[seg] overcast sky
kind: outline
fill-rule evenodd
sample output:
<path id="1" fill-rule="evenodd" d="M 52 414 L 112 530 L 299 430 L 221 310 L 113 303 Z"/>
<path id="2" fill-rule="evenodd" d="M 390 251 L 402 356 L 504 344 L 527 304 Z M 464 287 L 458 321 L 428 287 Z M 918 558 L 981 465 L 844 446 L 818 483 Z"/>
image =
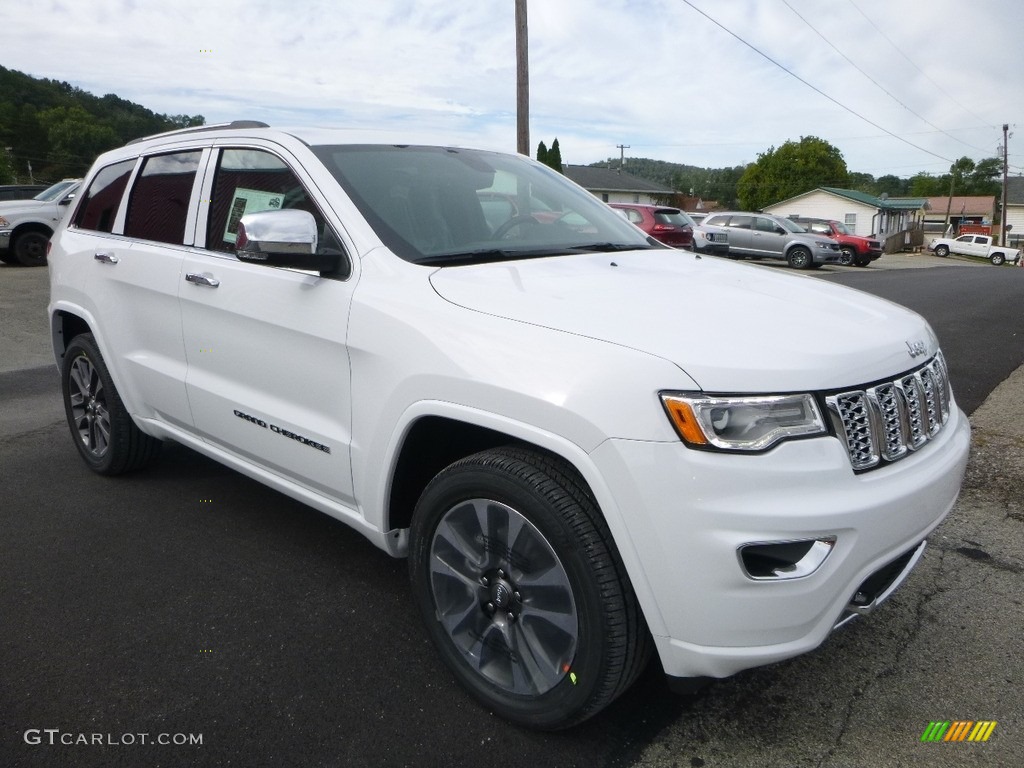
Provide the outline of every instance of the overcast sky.
<path id="1" fill-rule="evenodd" d="M 851 171 L 882 175 L 943 174 L 954 159 L 996 157 L 1004 122 L 1021 132 L 1009 141 L 1011 174 L 1024 173 L 1024 1 L 1010 0 L 529 0 L 531 147 L 558 137 L 564 162 L 584 165 L 624 153 L 712 168 L 745 164 L 772 147 L 807 135 L 821 137 L 840 149 Z M 163 114 L 203 114 L 209 123 L 246 118 L 281 126 L 311 124 L 350 128 L 354 139 L 447 144 L 516 150 L 514 0 L 2 0 L 0 65 L 35 76 L 65 81 L 98 95 L 113 93 Z"/>

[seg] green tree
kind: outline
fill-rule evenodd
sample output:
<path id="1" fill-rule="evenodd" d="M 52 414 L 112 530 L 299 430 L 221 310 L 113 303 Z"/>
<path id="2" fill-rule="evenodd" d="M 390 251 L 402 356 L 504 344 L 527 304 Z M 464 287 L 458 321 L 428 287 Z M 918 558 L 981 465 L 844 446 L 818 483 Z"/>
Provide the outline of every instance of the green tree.
<path id="1" fill-rule="evenodd" d="M 553 142 L 551 147 L 547 155 L 546 164 L 560 173 L 563 173 L 563 167 L 558 137 L 556 137 Z"/>
<path id="2" fill-rule="evenodd" d="M 557 138 L 555 138 L 549 150 L 543 141 L 538 144 L 536 160 L 562 173 L 563 170 L 559 142 Z"/>
<path id="3" fill-rule="evenodd" d="M 10 156 L 4 147 L 0 146 L 0 184 L 13 183 L 16 179 L 15 173 L 10 161 Z"/>
<path id="4" fill-rule="evenodd" d="M 74 105 L 70 107 L 56 107 L 39 113 L 40 124 L 46 126 L 50 147 L 51 172 L 57 175 L 79 175 L 87 169 L 98 154 L 122 144 L 116 133 L 111 127 L 102 124 L 80 106 Z"/>
<path id="5" fill-rule="evenodd" d="M 758 160 L 747 167 L 737 186 L 737 194 L 741 208 L 759 210 L 766 206 L 822 186 L 846 187 L 848 182 L 848 169 L 840 151 L 823 139 L 812 137 L 801 137 L 799 142 L 788 141 L 777 149 L 773 147 L 758 156 Z"/>

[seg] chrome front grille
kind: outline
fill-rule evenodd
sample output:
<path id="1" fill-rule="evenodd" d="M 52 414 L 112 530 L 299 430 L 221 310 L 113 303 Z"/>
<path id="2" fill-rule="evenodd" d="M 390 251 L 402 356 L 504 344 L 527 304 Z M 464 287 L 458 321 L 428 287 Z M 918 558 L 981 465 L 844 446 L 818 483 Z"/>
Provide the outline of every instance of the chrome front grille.
<path id="1" fill-rule="evenodd" d="M 948 370 L 941 352 L 926 364 L 897 380 L 880 383 L 861 389 L 826 395 L 826 404 L 837 434 L 844 441 L 854 470 L 863 471 L 898 460 L 921 447 L 938 434 L 949 419 L 951 397 Z"/>

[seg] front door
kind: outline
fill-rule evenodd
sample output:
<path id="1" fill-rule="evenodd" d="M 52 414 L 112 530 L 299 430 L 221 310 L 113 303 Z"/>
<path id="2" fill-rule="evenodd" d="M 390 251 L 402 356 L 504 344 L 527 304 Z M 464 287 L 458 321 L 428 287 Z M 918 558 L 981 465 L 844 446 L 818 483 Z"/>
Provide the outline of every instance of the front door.
<path id="1" fill-rule="evenodd" d="M 345 340 L 354 280 L 239 262 L 233 254 L 238 220 L 247 213 L 268 209 L 299 208 L 313 212 L 319 227 L 322 247 L 338 247 L 336 237 L 297 174 L 281 157 L 261 148 L 221 148 L 206 187 L 210 199 L 204 240 L 206 247 L 193 249 L 184 261 L 179 292 L 188 369 L 186 387 L 196 430 L 206 441 L 344 505 L 353 505 L 350 463 L 351 422 L 349 361 Z"/>

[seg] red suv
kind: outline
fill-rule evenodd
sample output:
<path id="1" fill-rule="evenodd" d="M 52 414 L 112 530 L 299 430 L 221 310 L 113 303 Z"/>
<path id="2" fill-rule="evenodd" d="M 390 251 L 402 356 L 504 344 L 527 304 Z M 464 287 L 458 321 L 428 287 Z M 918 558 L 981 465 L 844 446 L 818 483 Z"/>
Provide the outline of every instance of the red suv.
<path id="1" fill-rule="evenodd" d="M 608 203 L 611 207 L 622 212 L 629 221 L 657 240 L 672 247 L 692 249 L 694 221 L 678 208 L 643 204 Z"/>
<path id="2" fill-rule="evenodd" d="M 833 220 L 792 216 L 790 219 L 812 233 L 825 235 L 834 239 L 839 243 L 841 254 L 840 264 L 848 266 L 866 267 L 873 261 L 881 257 L 883 253 L 882 243 L 878 240 L 855 235 L 846 228 L 844 224 Z"/>

